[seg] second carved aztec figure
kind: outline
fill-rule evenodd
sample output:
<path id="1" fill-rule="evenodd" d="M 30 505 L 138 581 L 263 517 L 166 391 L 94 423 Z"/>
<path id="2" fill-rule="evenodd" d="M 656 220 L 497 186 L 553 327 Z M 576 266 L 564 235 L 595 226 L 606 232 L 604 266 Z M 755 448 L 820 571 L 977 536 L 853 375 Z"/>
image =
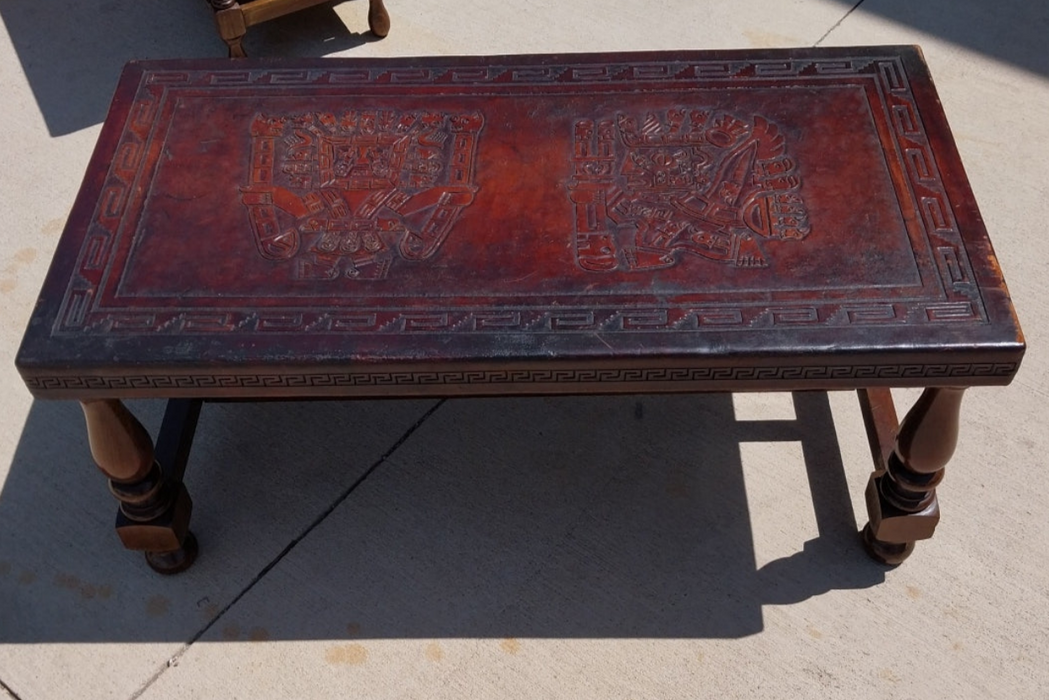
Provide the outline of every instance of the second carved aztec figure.
<path id="1" fill-rule="evenodd" d="M 575 258 L 581 269 L 596 272 L 651 270 L 672 267 L 684 253 L 739 267 L 758 268 L 769 266 L 766 241 L 801 240 L 810 232 L 807 210 L 801 195 L 801 177 L 787 152 L 785 136 L 773 122 L 757 114 L 746 118 L 710 109 L 670 109 L 664 113 L 616 114 L 600 120 L 580 119 L 574 125 L 574 176 L 567 189 L 575 209 Z"/>
<path id="2" fill-rule="evenodd" d="M 256 115 L 250 127 L 252 142 L 250 183 L 241 190 L 259 253 L 268 260 L 294 262 L 293 275 L 300 279 L 384 279 L 397 259 L 423 261 L 436 254 L 463 210 L 471 204 L 478 189 L 473 181 L 477 141 L 485 121 L 480 113 L 453 114 L 427 111 L 374 110 L 275 117 Z"/>

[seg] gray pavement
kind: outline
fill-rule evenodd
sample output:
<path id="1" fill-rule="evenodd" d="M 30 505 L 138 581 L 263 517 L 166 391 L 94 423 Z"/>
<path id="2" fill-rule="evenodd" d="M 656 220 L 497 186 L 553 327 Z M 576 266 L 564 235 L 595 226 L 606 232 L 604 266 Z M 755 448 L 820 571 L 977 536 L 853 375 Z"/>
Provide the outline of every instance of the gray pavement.
<path id="1" fill-rule="evenodd" d="M 870 462 L 855 396 L 849 393 L 207 405 L 187 475 L 203 556 L 189 573 L 161 579 L 119 546 L 111 528 L 114 506 L 90 460 L 77 405 L 31 400 L 11 362 L 97 136 L 119 69 L 130 58 L 223 56 L 205 2 L 2 0 L 0 12 L 0 397 L 0 698 L 415 698 L 1049 698 L 1049 533 L 1046 529 L 1046 375 L 1049 370 L 1046 307 L 1049 133 L 1049 5 L 1017 0 L 872 0 L 602 1 L 388 0 L 394 28 L 383 42 L 367 38 L 364 0 L 310 10 L 249 32 L 249 55 L 372 56 L 917 43 L 925 52 L 1029 342 L 1028 356 L 1013 386 L 972 390 L 965 403 L 959 449 L 940 491 L 943 520 L 935 538 L 894 571 L 869 562 L 856 544 Z M 154 433 L 164 407 L 154 401 L 131 406 Z M 917 394 L 901 390 L 896 398 L 904 406 Z"/>

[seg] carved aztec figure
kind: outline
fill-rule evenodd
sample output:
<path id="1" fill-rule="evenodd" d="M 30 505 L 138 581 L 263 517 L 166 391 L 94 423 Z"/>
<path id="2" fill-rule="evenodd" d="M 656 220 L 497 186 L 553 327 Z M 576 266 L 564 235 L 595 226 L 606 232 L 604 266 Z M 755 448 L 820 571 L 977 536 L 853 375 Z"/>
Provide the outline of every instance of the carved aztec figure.
<path id="1" fill-rule="evenodd" d="M 287 117 L 256 116 L 251 125 L 252 155 L 250 183 L 241 189 L 241 201 L 247 207 L 258 251 L 265 259 L 295 261 L 294 276 L 300 279 L 384 279 L 396 257 L 411 261 L 427 260 L 437 252 L 463 209 L 472 202 L 478 189 L 473 183 L 476 146 L 484 121 L 480 113 L 452 114 L 422 111 L 374 110 L 342 113 L 310 113 Z"/>
<path id="2" fill-rule="evenodd" d="M 786 151 L 785 138 L 776 125 L 758 114 L 748 121 L 724 112 L 706 109 L 669 109 L 665 114 L 649 113 L 641 117 L 625 114 L 598 121 L 577 120 L 574 132 L 574 178 L 569 184 L 569 195 L 575 207 L 575 252 L 577 264 L 587 271 L 648 270 L 673 266 L 682 252 L 741 267 L 766 267 L 769 262 L 760 240 L 801 240 L 809 233 L 807 210 L 800 193 L 801 179 Z"/>

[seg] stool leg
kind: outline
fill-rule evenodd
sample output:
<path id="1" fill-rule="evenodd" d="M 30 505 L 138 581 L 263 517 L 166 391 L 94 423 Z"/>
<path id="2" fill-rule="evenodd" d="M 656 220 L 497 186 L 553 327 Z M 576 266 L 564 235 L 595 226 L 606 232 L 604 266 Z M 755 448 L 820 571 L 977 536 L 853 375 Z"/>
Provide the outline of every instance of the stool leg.
<path id="1" fill-rule="evenodd" d="M 390 28 L 390 18 L 382 0 L 369 0 L 369 4 L 368 21 L 370 29 L 376 36 L 382 38 L 388 35 Z"/>
<path id="2" fill-rule="evenodd" d="M 965 388 L 927 388 L 901 423 L 892 453 L 888 458 L 885 472 L 872 475 L 866 491 L 866 500 L 870 521 L 863 531 L 863 540 L 868 553 L 879 562 L 896 566 L 910 555 L 917 540 L 930 538 L 939 520 L 939 508 L 934 487 L 942 481 L 945 466 L 953 454 L 957 441 L 961 403 Z"/>
<path id="3" fill-rule="evenodd" d="M 126 549 L 145 551 L 147 563 L 159 573 L 177 573 L 189 567 L 197 556 L 197 542 L 188 528 L 193 503 L 180 479 L 172 478 L 164 473 L 156 459 L 152 441 L 142 425 L 118 399 L 81 400 L 86 421 L 91 453 L 97 465 L 109 479 L 110 490 L 120 503 L 116 525 L 117 532 Z"/>
<path id="4" fill-rule="evenodd" d="M 215 13 L 215 19 L 220 36 L 227 45 L 230 58 L 246 56 L 242 43 L 247 27 L 240 4 L 235 0 L 208 0 Z"/>

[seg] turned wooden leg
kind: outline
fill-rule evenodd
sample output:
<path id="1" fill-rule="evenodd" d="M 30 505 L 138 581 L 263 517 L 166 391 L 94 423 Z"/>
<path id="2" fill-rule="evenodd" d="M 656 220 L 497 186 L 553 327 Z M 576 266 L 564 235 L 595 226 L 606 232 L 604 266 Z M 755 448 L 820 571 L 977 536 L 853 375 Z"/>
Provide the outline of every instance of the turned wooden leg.
<path id="1" fill-rule="evenodd" d="M 368 21 L 370 29 L 376 37 L 385 37 L 389 34 L 391 24 L 389 15 L 383 3 L 383 0 L 369 0 L 369 4 Z"/>
<path id="2" fill-rule="evenodd" d="M 97 465 L 109 479 L 110 489 L 120 504 L 116 525 L 117 533 L 126 548 L 143 551 L 150 566 L 158 572 L 168 574 L 183 571 L 193 563 L 197 554 L 197 542 L 188 529 L 193 504 L 178 474 L 175 478 L 164 473 L 155 457 L 154 446 L 146 430 L 118 399 L 81 400 L 86 421 L 91 452 Z M 172 402 L 165 417 L 166 424 L 173 409 L 190 408 L 190 421 L 195 428 L 199 405 L 180 404 Z"/>
<path id="3" fill-rule="evenodd" d="M 901 423 L 895 441 L 895 446 L 884 461 L 884 470 L 876 469 L 867 487 L 866 500 L 870 521 L 863 531 L 863 540 L 869 555 L 883 563 L 896 566 L 910 555 L 917 540 L 930 538 L 939 520 L 939 510 L 935 488 L 942 480 L 945 466 L 953 454 L 958 436 L 960 408 L 965 388 L 927 388 Z M 885 410 L 871 412 L 883 415 L 892 407 L 887 389 L 877 394 Z M 884 434 L 887 422 L 883 419 L 873 430 Z M 877 436 L 872 434 L 872 447 Z M 869 420 L 868 433 L 873 431 Z"/>
<path id="4" fill-rule="evenodd" d="M 220 36 L 228 47 L 229 57 L 233 58 L 246 56 L 242 43 L 247 27 L 243 13 L 239 3 L 235 0 L 208 0 L 215 13 L 215 19 Z"/>

